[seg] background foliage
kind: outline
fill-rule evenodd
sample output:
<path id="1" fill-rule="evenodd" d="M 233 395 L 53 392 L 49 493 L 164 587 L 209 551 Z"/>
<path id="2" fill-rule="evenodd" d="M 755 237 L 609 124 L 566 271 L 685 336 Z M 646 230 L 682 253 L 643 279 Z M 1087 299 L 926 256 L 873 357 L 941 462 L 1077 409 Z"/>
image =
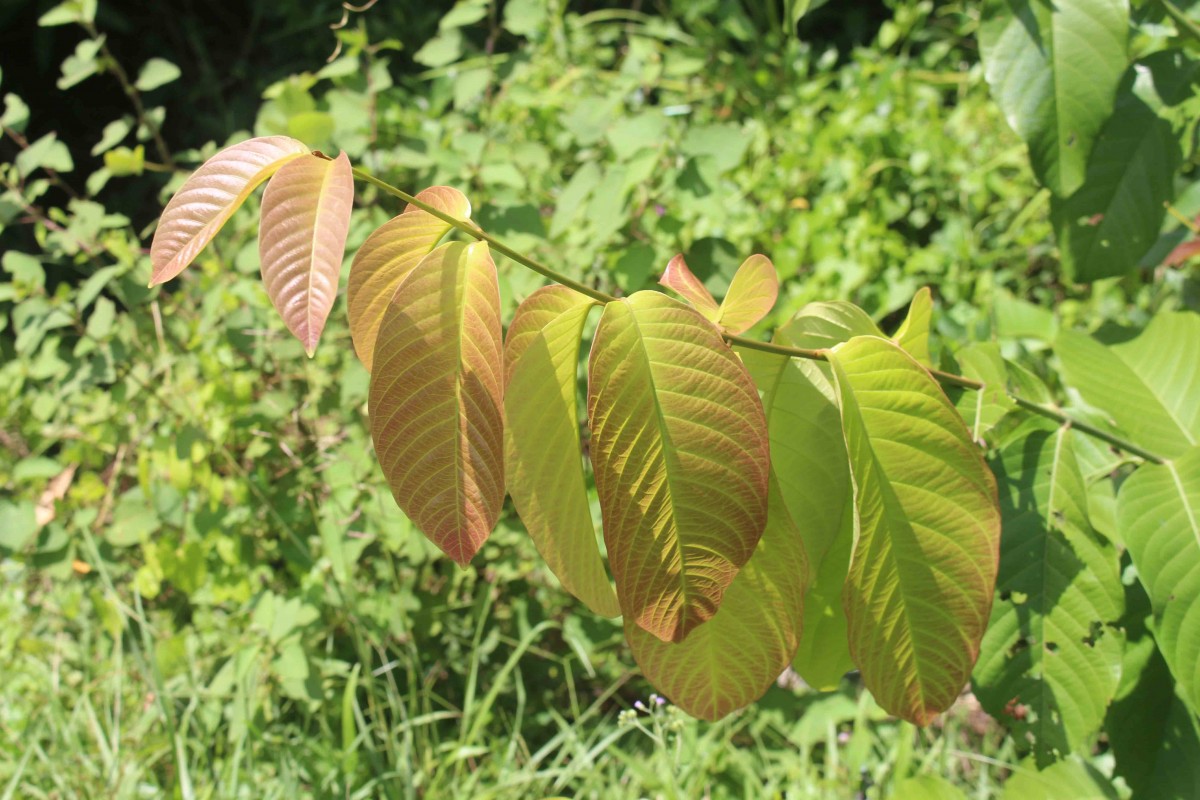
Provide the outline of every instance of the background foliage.
<path id="1" fill-rule="evenodd" d="M 182 797 L 312 793 L 322 796 L 771 796 L 960 796 L 1054 796 L 1054 782 L 1099 781 L 1116 793 L 1156 780 L 1194 786 L 1187 762 L 1112 775 L 1121 752 L 1196 751 L 1195 716 L 1171 691 L 1156 699 L 1166 723 L 1153 738 L 1123 735 L 1148 709 L 1125 680 L 1063 715 L 1064 728 L 1092 734 L 1108 715 L 1110 734 L 1042 774 L 1017 761 L 1030 749 L 1018 714 L 1000 715 L 1007 697 L 979 695 L 1010 733 L 966 700 L 928 732 L 885 717 L 850 675 L 824 696 L 785 678 L 754 708 L 709 726 L 652 700 L 623 643 L 619 623 L 590 616 L 555 585 L 514 516 L 506 515 L 472 570 L 462 571 L 437 553 L 396 509 L 371 454 L 365 414 L 367 376 L 353 355 L 340 300 L 313 361 L 275 318 L 259 283 L 253 214 L 238 215 L 176 290 L 147 290 L 149 228 L 183 168 L 248 135 L 288 134 L 329 152 L 341 150 L 399 186 L 457 185 L 478 203 L 474 216 L 487 231 L 608 293 L 647 288 L 676 251 L 718 296 L 747 252 L 770 253 L 785 283 L 769 331 L 812 300 L 852 299 L 891 331 L 919 286 L 936 288 L 935 345 L 950 362 L 985 375 L 1001 354 L 1019 364 L 1027 396 L 1057 394 L 1074 413 L 1091 417 L 1058 331 L 1085 329 L 1116 345 L 1157 312 L 1197 308 L 1197 270 L 1176 247 L 1191 233 L 1171 214 L 1142 274 L 1076 287 L 1061 278 L 1051 198 L 989 91 L 977 49 L 977 5 L 910 0 L 816 8 L 786 37 L 781 6 L 723 0 L 663 3 L 642 9 L 548 0 L 462 1 L 440 19 L 426 4 L 382 3 L 331 33 L 336 15 L 293 3 L 213 6 L 142 23 L 119 3 L 58 5 L 8 5 L 1 30 L 28 43 L 31 69 L 5 47 L 0 260 L 0 658 L 6 679 L 0 714 L 0 782 L 8 796 L 131 796 L 163 790 Z M 1051 427 L 994 456 L 993 466 L 1071 459 L 1055 476 L 1068 500 L 1059 537 L 1118 576 L 1129 565 L 1110 535 L 1116 516 L 1111 452 Z M 1123 617 L 1125 675 L 1169 675 L 1143 623 L 1155 599 L 1126 579 L 1121 597 L 1068 580 L 1053 589 Z M 367 188 L 352 216 L 349 252 L 399 208 Z M 541 279 L 500 262 L 505 319 Z M 1179 218 L 1200 212 L 1200 196 L 1186 179 L 1172 189 Z M 1012 503 L 1051 488 L 1012 485 Z M 964 394 L 959 407 L 973 421 L 977 398 Z M 1010 416 L 988 438 L 1012 436 Z"/>

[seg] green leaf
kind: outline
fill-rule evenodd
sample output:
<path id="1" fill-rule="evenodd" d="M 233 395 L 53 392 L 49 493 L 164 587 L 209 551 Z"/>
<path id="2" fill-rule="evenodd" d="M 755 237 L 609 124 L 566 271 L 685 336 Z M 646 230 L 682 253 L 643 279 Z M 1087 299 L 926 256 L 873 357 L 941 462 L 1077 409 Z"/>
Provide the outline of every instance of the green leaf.
<path id="1" fill-rule="evenodd" d="M 1006 800 L 1073 800 L 1118 800 L 1119 795 L 1104 776 L 1092 766 L 1075 757 L 1054 764 L 1040 772 L 1030 760 L 1021 761 L 1005 784 L 1002 797 Z"/>
<path id="2" fill-rule="evenodd" d="M 1068 753 L 1090 753 L 1090 738 L 1099 728 L 1117 685 L 1125 640 L 1116 626 L 1124 608 L 1117 553 L 1110 543 L 1095 533 L 1088 520 L 1086 486 L 1073 451 L 1069 429 L 1061 428 L 1054 432 L 1038 431 L 1007 446 L 992 465 L 1000 487 L 1003 533 L 997 597 L 974 676 L 975 692 L 986 710 L 1013 730 L 1019 743 L 1031 736 L 1037 763 L 1043 767 Z"/>
<path id="3" fill-rule="evenodd" d="M 161 58 L 151 58 L 141 68 L 134 86 L 141 92 L 148 92 L 177 80 L 182 74 L 178 66 L 171 62 Z"/>
<path id="4" fill-rule="evenodd" d="M 123 117 L 108 123 L 105 127 L 100 140 L 91 150 L 91 155 L 96 156 L 101 155 L 121 142 L 129 134 L 133 126 L 131 117 Z"/>
<path id="5" fill-rule="evenodd" d="M 560 285 L 539 288 L 520 305 L 508 329 L 505 345 L 505 465 L 508 491 L 539 552 L 566 589 L 600 615 L 613 617 L 621 612 L 599 551 L 587 495 L 576 403 L 577 365 L 584 324 L 595 301 Z"/>
<path id="6" fill-rule="evenodd" d="M 1133 65 L 1122 82 L 1115 109 L 1095 145 L 1083 185 L 1066 199 L 1052 198 L 1051 215 L 1066 275 L 1079 282 L 1129 274 L 1157 240 L 1165 213 L 1164 204 L 1173 197 L 1175 175 L 1184 160 L 1179 141 L 1171 123 L 1160 114 L 1162 107 L 1155 85 L 1168 65 L 1160 58 L 1151 58 Z"/>
<path id="7" fill-rule="evenodd" d="M 13 502 L 6 500 L 0 500 L 0 547 L 12 552 L 20 551 L 34 538 L 38 530 L 35 507 L 33 503 L 26 501 Z"/>
<path id="8" fill-rule="evenodd" d="M 1066 197 L 1081 186 L 1095 139 L 1113 110 L 1116 88 L 1128 63 L 1127 47 L 1129 20 L 1128 0 L 1057 0 L 1052 4 L 1036 0 L 991 0 L 984 5 L 979 36 L 986 79 L 1009 124 L 1028 145 L 1033 169 L 1039 180 L 1056 195 Z"/>
<path id="9" fill-rule="evenodd" d="M 1142 333 L 1129 341 L 1107 346 L 1081 333 L 1066 330 L 1060 334 L 1055 345 L 1067 384 L 1078 390 L 1088 403 L 1105 412 L 1134 443 L 1166 457 L 1179 456 L 1200 441 L 1200 370 L 1196 369 L 1195 354 L 1200 351 L 1200 315 L 1186 312 L 1168 312 L 1155 315 Z"/>
<path id="10" fill-rule="evenodd" d="M 815 349 L 828 348 L 847 341 L 856 336 L 872 336 L 886 338 L 866 312 L 852 303 L 841 301 L 808 303 L 787 323 L 780 328 L 780 336 L 790 341 L 798 341 L 802 337 L 807 344 L 803 346 Z"/>
<path id="11" fill-rule="evenodd" d="M 755 254 L 746 259 L 735 274 L 718 313 L 717 324 L 725 331 L 732 334 L 740 334 L 750 329 L 769 313 L 777 300 L 779 283 L 774 265 L 766 256 Z"/>
<path id="12" fill-rule="evenodd" d="M 409 204 L 403 212 L 373 232 L 358 250 L 350 272 L 347 296 L 347 308 L 352 339 L 356 353 L 369 372 L 372 368 L 375 344 L 381 321 L 397 288 L 417 265 L 451 229 L 451 224 Z M 417 199 L 457 219 L 468 220 L 471 215 L 471 204 L 461 192 L 450 187 L 436 186 L 428 188 L 416 195 Z"/>
<path id="13" fill-rule="evenodd" d="M 917 777 L 912 777 L 897 783 L 888 797 L 892 800 L 966 800 L 966 796 L 963 791 L 942 777 L 935 775 L 925 775 Z"/>
<path id="14" fill-rule="evenodd" d="M 280 168 L 269 181 L 262 200 L 259 245 L 262 279 L 272 303 L 290 330 L 303 345 L 307 354 L 312 357 L 337 293 L 353 201 L 353 179 L 350 162 L 344 152 L 335 159 L 328 160 L 309 155 L 294 159 Z"/>
<path id="15" fill-rule="evenodd" d="M 104 160 L 105 168 L 114 176 L 142 175 L 145 163 L 144 156 L 144 145 L 139 145 L 132 150 L 125 147 L 119 147 L 104 153 Z"/>
<path id="16" fill-rule="evenodd" d="M 769 457 L 765 418 L 755 387 L 746 371 L 711 324 L 692 309 L 657 292 L 641 292 L 606 305 L 593 344 L 589 365 L 588 415 L 592 436 L 590 447 L 610 563 L 624 616 L 664 641 L 681 641 L 691 629 L 713 617 L 729 584 L 750 557 L 766 523 Z"/>
<path id="17" fill-rule="evenodd" d="M 1007 392 L 1007 369 L 999 347 L 993 342 L 972 343 L 958 350 L 954 354 L 959 373 L 966 377 L 983 382 L 985 388 L 979 391 L 957 390 L 950 393 L 959 411 L 970 427 L 974 440 L 979 441 L 1014 408 L 1015 404 Z"/>
<path id="18" fill-rule="evenodd" d="M 960 417 L 928 372 L 892 342 L 872 337 L 856 337 L 829 352 L 838 390 L 859 522 L 845 593 L 851 652 L 869 690 L 884 709 L 917 724 L 927 724 L 954 702 L 972 672 L 991 607 L 996 575 L 1000 528 L 995 482 Z"/>
<path id="19" fill-rule="evenodd" d="M 41 15 L 38 20 L 38 26 L 43 27 L 50 27 L 68 24 L 94 23 L 97 5 L 97 0 L 66 0 Z"/>
<path id="20" fill-rule="evenodd" d="M 549 234 L 553 239 L 571 229 L 576 220 L 578 213 L 601 180 L 602 174 L 600 166 L 594 162 L 586 162 L 577 169 L 559 195 L 550 224 Z"/>
<path id="21" fill-rule="evenodd" d="M 1178 692 L 1194 713 L 1200 713 L 1200 447 L 1193 447 L 1175 459 L 1162 465 L 1144 464 L 1119 489 L 1117 515 L 1121 533 L 1153 608 L 1152 633 L 1178 685 Z"/>
<path id="22" fill-rule="evenodd" d="M 625 632 L 634 657 L 646 678 L 673 702 L 692 715 L 712 722 L 762 697 L 793 658 L 801 631 L 805 579 L 808 569 L 800 534 L 773 479 L 769 489 L 767 523 L 753 554 L 729 586 L 714 617 L 692 630 L 682 642 L 664 642 L 626 619 Z"/>
<path id="23" fill-rule="evenodd" d="M 922 287 L 913 297 L 907 316 L 892 338 L 894 342 L 927 368 L 933 366 L 929 345 L 929 336 L 932 319 L 933 304 L 931 290 L 927 287 Z"/>
<path id="24" fill-rule="evenodd" d="M 13 163 L 19 173 L 24 179 L 38 169 L 54 170 L 58 172 L 69 172 L 75 167 L 67 146 L 56 139 L 56 135 L 52 132 L 39 138 L 17 154 Z"/>
<path id="25" fill-rule="evenodd" d="M 105 37 L 100 36 L 94 39 L 86 39 L 78 43 L 73 54 L 65 59 L 62 64 L 62 74 L 56 83 L 58 89 L 65 90 L 102 71 L 101 61 L 97 58 L 104 43 Z"/>
<path id="26" fill-rule="evenodd" d="M 439 246 L 420 261 L 400 284 L 383 315 L 375 348 L 369 395 L 371 431 L 378 459 L 398 505 L 423 533 L 464 568 L 494 528 L 504 500 L 502 374 L 503 365 L 498 278 L 486 243 L 465 244 L 453 242 Z"/>
<path id="27" fill-rule="evenodd" d="M 150 286 L 160 284 L 176 276 L 189 265 L 257 186 L 287 162 L 308 152 L 304 144 L 288 137 L 276 136 L 251 139 L 220 151 L 206 162 L 184 182 L 163 211 L 151 245 L 152 276 Z"/>

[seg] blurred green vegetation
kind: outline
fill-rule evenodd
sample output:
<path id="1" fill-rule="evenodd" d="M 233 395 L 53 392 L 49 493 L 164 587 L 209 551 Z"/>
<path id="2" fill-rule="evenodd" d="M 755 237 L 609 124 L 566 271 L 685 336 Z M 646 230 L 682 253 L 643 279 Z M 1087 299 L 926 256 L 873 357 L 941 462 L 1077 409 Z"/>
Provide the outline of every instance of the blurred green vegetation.
<path id="1" fill-rule="evenodd" d="M 785 680 L 756 706 L 712 726 L 653 704 L 613 621 L 593 618 L 559 589 L 511 514 L 467 571 L 440 557 L 399 512 L 376 468 L 365 423 L 367 376 L 353 356 L 340 300 L 313 360 L 286 334 L 259 284 L 253 198 L 178 283 L 148 291 L 148 244 L 154 216 L 184 173 L 227 141 L 281 132 L 350 158 L 400 187 L 454 184 L 472 197 L 483 228 L 571 276 L 618 294 L 648 287 L 677 251 L 718 296 L 749 252 L 768 253 L 785 283 L 770 328 L 812 299 L 853 299 L 880 320 L 902 312 L 917 287 L 934 286 L 939 330 L 959 343 L 997 340 L 1009 356 L 1042 350 L 1057 324 L 1139 321 L 1158 307 L 1196 306 L 1196 270 L 1168 270 L 1150 287 L 1112 279 L 1084 292 L 1057 283 L 1045 195 L 1036 189 L 1023 148 L 988 98 L 974 43 L 973 3 L 920 0 L 824 5 L 785 36 L 781 6 L 726 0 L 621 4 L 462 0 L 440 19 L 427 3 L 379 3 L 331 32 L 340 12 L 297 3 L 154 6 L 147 19 L 122 2 L 101 3 L 93 25 L 136 90 L 127 97 L 94 37 L 78 25 L 36 26 L 49 4 L 23 2 L 4 9 L 4 38 L 56 43 L 35 72 L 63 89 L 44 90 L 6 58 L 0 83 L 5 98 L 0 221 L 0 779 L 2 797 L 752 797 L 880 797 L 910 776 L 941 776 L 974 798 L 995 797 L 1016 756 L 1012 741 L 968 702 L 925 732 L 885 717 L 848 676 L 840 692 L 820 697 Z M 348 254 L 399 206 L 360 185 Z M 499 266 L 507 314 L 541 279 L 506 262 Z M 82 112 L 92 90 L 120 99 L 108 115 Z M 1177 204 L 1194 215 L 1200 198 L 1194 191 Z"/>

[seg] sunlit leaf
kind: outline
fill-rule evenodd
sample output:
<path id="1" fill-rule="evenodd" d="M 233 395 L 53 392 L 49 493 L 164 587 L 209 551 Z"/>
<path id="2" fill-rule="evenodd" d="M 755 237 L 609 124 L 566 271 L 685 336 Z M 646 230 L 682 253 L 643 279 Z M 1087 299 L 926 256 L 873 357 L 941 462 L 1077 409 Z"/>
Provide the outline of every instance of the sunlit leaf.
<path id="1" fill-rule="evenodd" d="M 1033 168 L 1039 180 L 1058 196 L 1067 196 L 1081 185 L 1094 142 L 1113 109 L 1116 88 L 1128 61 L 1129 8 L 1127 0 L 1057 0 L 1052 4 L 1034 0 L 990 0 L 983 7 L 979 37 L 986 78 L 993 96 L 1013 129 L 1028 144 Z"/>
<path id="2" fill-rule="evenodd" d="M 729 585 L 716 615 L 696 628 L 680 643 L 664 642 L 626 619 L 625 632 L 635 659 L 647 679 L 677 705 L 694 716 L 713 721 L 760 698 L 793 658 L 801 631 L 804 586 L 807 566 L 799 532 L 773 480 L 770 487 L 767 524 L 753 555 Z"/>
<path id="3" fill-rule="evenodd" d="M 975 342 L 954 352 L 953 357 L 960 375 L 983 382 L 984 386 L 982 390 L 949 389 L 948 393 L 971 430 L 974 440 L 979 441 L 1016 406 L 1007 390 L 1007 368 L 998 346 L 993 342 Z"/>
<path id="4" fill-rule="evenodd" d="M 721 309 L 706 287 L 689 269 L 682 254 L 678 254 L 670 260 L 659 282 L 663 286 L 672 290 L 689 302 L 698 312 L 711 321 L 716 321 Z"/>
<path id="5" fill-rule="evenodd" d="M 590 355 L 588 409 L 592 434 L 590 449 L 603 518 L 605 539 L 623 615 L 662 640 L 677 641 L 715 614 L 727 587 L 754 550 L 766 521 L 769 459 L 765 417 L 755 388 L 747 372 L 710 323 L 692 309 L 657 292 L 640 292 L 605 306 Z"/>
<path id="6" fill-rule="evenodd" d="M 962 420 L 927 371 L 892 342 L 872 337 L 857 337 L 833 349 L 830 356 L 841 403 L 843 428 L 850 460 L 858 525 L 845 595 L 851 652 L 867 687 L 885 710 L 923 725 L 954 702 L 969 677 L 990 612 L 997 567 L 1000 525 L 995 483 Z"/>
<path id="7" fill-rule="evenodd" d="M 740 334 L 752 327 L 770 312 L 777 298 L 779 282 L 775 267 L 766 256 L 755 254 L 746 259 L 735 273 L 727 293 L 720 306 L 717 322 L 722 329 L 731 334 Z"/>
<path id="8" fill-rule="evenodd" d="M 914 296 L 905 320 L 891 339 L 924 366 L 933 366 L 929 345 L 929 336 L 932 320 L 933 301 L 929 287 L 922 287 Z"/>
<path id="9" fill-rule="evenodd" d="M 621 612 L 599 551 L 587 495 L 580 441 L 580 427 L 576 405 L 577 363 L 585 319 L 596 302 L 563 286 L 551 285 L 534 292 L 519 307 L 507 331 L 505 346 L 506 381 L 505 394 L 505 463 L 509 495 L 540 553 L 564 587 L 600 615 L 615 616 Z"/>
<path id="10" fill-rule="evenodd" d="M 1166 457 L 1179 456 L 1200 441 L 1200 369 L 1196 369 L 1196 355 L 1200 350 L 1200 315 L 1186 312 L 1166 312 L 1155 315 L 1142 334 L 1128 341 L 1108 347 L 1081 333 L 1066 330 L 1059 334 L 1055 346 L 1067 384 L 1077 389 L 1088 403 L 1106 412 L 1133 442 Z"/>
<path id="11" fill-rule="evenodd" d="M 1120 796 L 1101 772 L 1077 757 L 1052 764 L 1044 770 L 1038 770 L 1035 764 L 1028 759 L 1016 765 L 1012 774 L 1006 782 L 1001 796 L 1003 800 L 1109 800 L 1116 800 Z"/>
<path id="12" fill-rule="evenodd" d="M 292 160 L 279 169 L 268 182 L 262 201 L 259 246 L 262 277 L 269 297 L 291 332 L 299 339 L 311 358 L 336 297 L 353 202 L 353 179 L 349 158 L 343 153 L 332 161 L 314 156 L 306 156 Z"/>
<path id="13" fill-rule="evenodd" d="M 251 139 L 224 149 L 208 160 L 186 180 L 164 209 L 151 245 L 152 276 L 150 286 L 160 284 L 176 276 L 190 264 L 255 188 L 286 163 L 308 152 L 303 143 L 288 137 L 274 136 Z"/>
<path id="14" fill-rule="evenodd" d="M 1095 533 L 1088 519 L 1086 485 L 1073 451 L 1070 429 L 1061 428 L 1054 432 L 1037 431 L 1007 446 L 993 464 L 1000 490 L 1003 536 L 997 598 L 974 675 L 975 691 L 987 711 L 1013 729 L 1022 744 L 1030 734 L 1037 761 L 1043 767 L 1068 753 L 1090 753 L 1090 737 L 1098 730 L 1117 687 L 1124 641 L 1116 626 L 1124 607 L 1117 553 L 1111 544 Z"/>
<path id="15" fill-rule="evenodd" d="M 460 565 L 466 566 L 496 524 L 504 497 L 502 380 L 503 359 L 497 273 L 486 243 L 442 245 L 421 260 L 396 291 L 384 313 L 376 343 L 369 397 L 372 436 L 379 462 L 400 507 L 425 535 Z"/>
<path id="16" fill-rule="evenodd" d="M 1181 696 L 1194 713 L 1200 713 L 1200 447 L 1192 447 L 1176 459 L 1162 465 L 1144 464 L 1121 486 L 1118 496 L 1118 523 L 1141 582 L 1149 596 L 1153 612 L 1152 632 L 1177 684 Z"/>
<path id="17" fill-rule="evenodd" d="M 801 335 L 806 343 L 802 346 L 817 349 L 829 348 L 846 341 L 856 336 L 886 337 L 866 312 L 852 303 L 841 301 L 808 303 L 788 322 L 782 326 L 779 331 L 782 337 L 796 343 Z"/>
<path id="18" fill-rule="evenodd" d="M 381 321 L 396 289 L 422 258 L 432 250 L 451 228 L 448 223 L 410 204 L 403 212 L 373 232 L 358 250 L 350 272 L 347 296 L 347 307 L 352 339 L 356 353 L 368 370 L 372 369 L 375 343 Z M 415 197 L 457 219 L 468 220 L 471 213 L 470 203 L 462 193 L 450 187 L 436 186 L 423 190 Z"/>

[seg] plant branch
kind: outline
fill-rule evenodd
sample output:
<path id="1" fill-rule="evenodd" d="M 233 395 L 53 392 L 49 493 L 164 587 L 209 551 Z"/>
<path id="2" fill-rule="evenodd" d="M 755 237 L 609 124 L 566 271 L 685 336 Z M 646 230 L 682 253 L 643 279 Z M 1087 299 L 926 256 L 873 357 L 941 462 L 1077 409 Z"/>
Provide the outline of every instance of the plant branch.
<path id="1" fill-rule="evenodd" d="M 1170 0 L 1158 0 L 1159 4 L 1178 26 L 1182 32 L 1186 33 L 1197 42 L 1200 42 L 1200 26 L 1190 18 Z"/>
<path id="2" fill-rule="evenodd" d="M 613 302 L 618 298 L 569 278 L 536 260 L 522 254 L 483 231 L 472 222 L 458 219 L 373 176 L 358 168 L 353 168 L 354 176 L 434 216 L 473 238 L 488 243 L 491 248 L 524 266 L 556 282 L 603 303 Z M 1107 443 L 1121 450 L 1156 464 L 1163 464 L 1165 459 L 1120 437 L 1069 416 L 1059 409 L 1038 404 L 1005 391 L 1006 396 L 1018 407 L 1068 426 Z M 725 333 L 723 337 L 729 344 L 788 357 L 810 360 L 828 361 L 827 350 L 794 347 L 770 342 L 765 342 Z M 927 370 L 942 386 L 952 386 L 974 391 L 982 391 L 987 387 L 984 382 L 935 369 Z M 324 154 L 314 150 L 314 156 L 330 159 Z"/>

